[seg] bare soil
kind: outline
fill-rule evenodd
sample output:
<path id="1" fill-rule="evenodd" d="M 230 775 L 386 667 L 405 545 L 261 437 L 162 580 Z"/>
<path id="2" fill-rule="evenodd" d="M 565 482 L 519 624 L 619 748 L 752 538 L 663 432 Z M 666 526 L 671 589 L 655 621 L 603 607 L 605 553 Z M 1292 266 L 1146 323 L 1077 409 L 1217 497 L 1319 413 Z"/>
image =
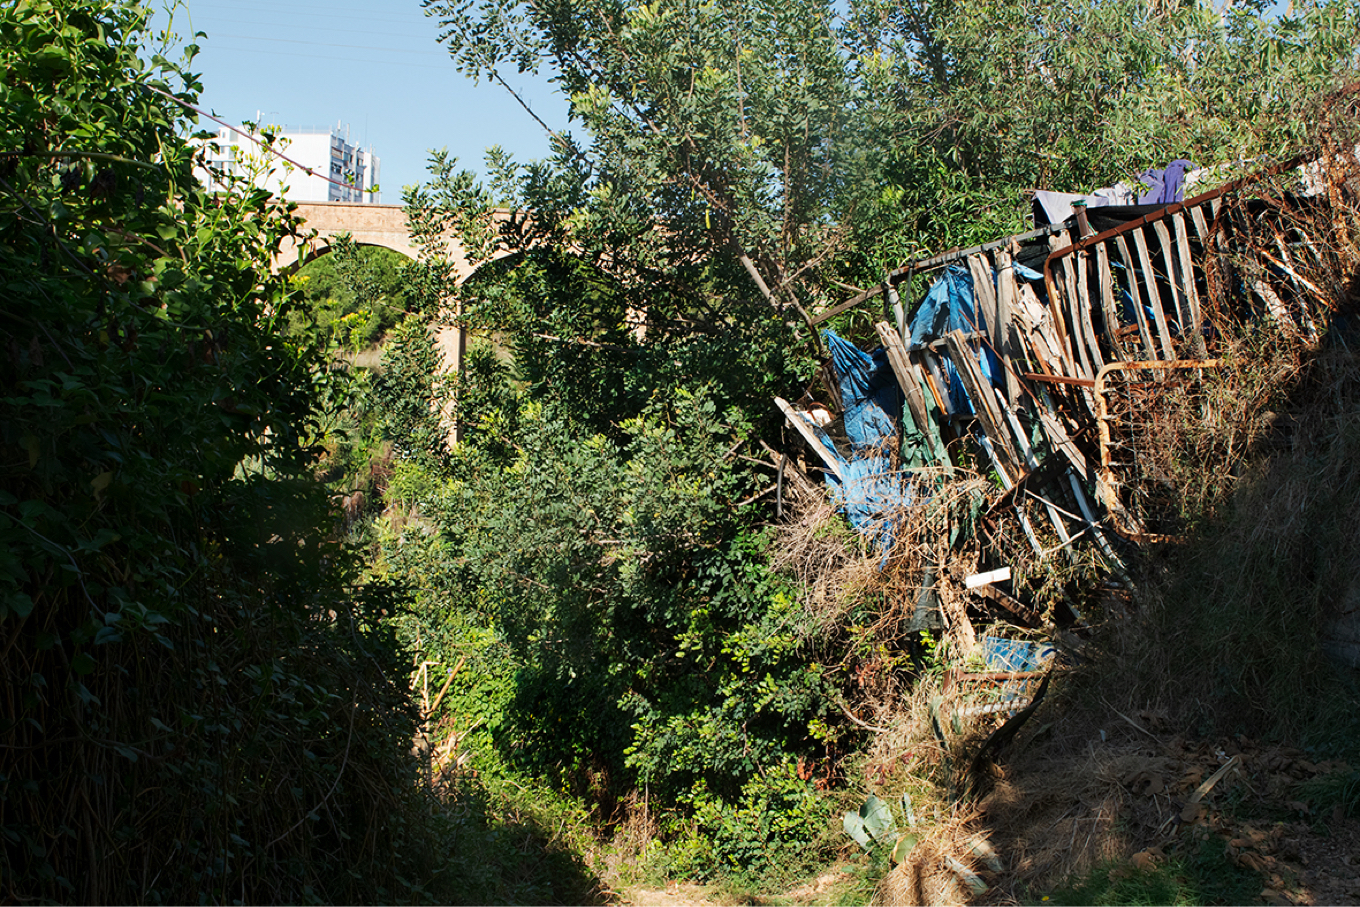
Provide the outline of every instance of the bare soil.
<path id="1" fill-rule="evenodd" d="M 984 903 L 1007 904 L 1030 902 L 1082 875 L 1105 868 L 1112 873 L 1152 870 L 1193 851 L 1244 879 L 1259 878 L 1256 904 L 1360 904 L 1360 823 L 1338 806 L 1318 815 L 1300 794 L 1304 782 L 1351 770 L 1344 762 L 1311 762 L 1302 751 L 1286 746 L 1260 744 L 1245 737 L 1198 742 L 1156 733 L 1157 715 L 1143 714 L 1135 718 L 1118 717 L 1105 728 L 1092 728 L 1078 747 L 1070 741 L 1039 743 L 995 770 L 990 792 L 982 799 L 979 825 L 1005 860 L 1006 871 L 993 877 Z"/>

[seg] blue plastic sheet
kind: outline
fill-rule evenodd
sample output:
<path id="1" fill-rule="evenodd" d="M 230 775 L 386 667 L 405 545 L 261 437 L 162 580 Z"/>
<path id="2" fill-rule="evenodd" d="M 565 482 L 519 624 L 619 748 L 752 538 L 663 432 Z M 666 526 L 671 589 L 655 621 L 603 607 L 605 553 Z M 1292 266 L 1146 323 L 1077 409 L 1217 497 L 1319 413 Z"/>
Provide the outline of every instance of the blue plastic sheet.
<path id="1" fill-rule="evenodd" d="M 959 265 L 950 265 L 931 287 L 912 319 L 910 340 L 913 347 L 937 340 L 957 329 L 969 333 L 987 330 L 985 320 L 977 308 L 972 277 L 967 269 Z M 948 376 L 950 407 L 956 411 L 972 413 L 974 409 L 959 379 L 952 362 L 945 358 L 944 365 Z M 990 347 L 984 346 L 980 361 L 981 371 L 985 379 L 995 387 L 1003 386 L 996 380 L 1003 374 L 1000 362 Z M 1016 274 L 1026 279 L 1037 279 L 1042 277 L 1028 268 L 1017 266 Z"/>
<path id="2" fill-rule="evenodd" d="M 981 327 L 975 303 L 971 276 L 966 269 L 958 265 L 950 265 L 941 275 L 932 286 L 912 319 L 910 345 L 917 346 L 938 339 L 955 330 L 971 332 Z"/>
<path id="3" fill-rule="evenodd" d="M 1000 672 L 1034 672 L 1043 670 L 1052 662 L 1057 650 L 1051 645 L 1030 641 L 1016 640 L 993 636 L 982 636 L 981 643 L 984 659 L 989 670 Z M 1017 700 L 1030 696 L 1033 682 L 1021 680 L 1004 683 L 1001 687 L 1003 701 Z"/>
<path id="4" fill-rule="evenodd" d="M 828 329 L 823 332 L 839 382 L 844 411 L 845 430 L 855 458 L 883 454 L 887 443 L 894 437 L 896 420 L 892 414 L 901 412 L 901 394 L 884 350 L 880 347 L 872 353 L 866 353 Z"/>
<path id="5" fill-rule="evenodd" d="M 828 329 L 823 332 L 837 377 L 843 405 L 845 430 L 851 443 L 852 457 L 838 463 L 842 478 L 831 477 L 834 500 L 855 528 L 873 537 L 880 550 L 886 552 L 891 546 L 894 530 L 887 516 L 899 508 L 910 506 L 913 496 L 911 485 L 902 474 L 892 469 L 887 453 L 896 436 L 896 419 L 902 412 L 901 392 L 884 350 L 880 348 L 867 354 Z"/>
<path id="6" fill-rule="evenodd" d="M 1024 640 L 1016 640 L 993 636 L 983 636 L 981 641 L 984 659 L 990 671 L 1025 672 L 1042 670 L 1053 657 L 1056 651 L 1053 646 Z"/>
<path id="7" fill-rule="evenodd" d="M 852 526 L 872 539 L 879 550 L 886 554 L 895 538 L 891 515 L 898 510 L 910 506 L 913 500 L 913 488 L 900 472 L 892 470 L 887 457 L 874 456 L 847 461 L 842 468 L 844 479 L 840 480 L 833 475 L 829 477 L 833 485 L 832 498 L 836 506 L 844 512 Z"/>

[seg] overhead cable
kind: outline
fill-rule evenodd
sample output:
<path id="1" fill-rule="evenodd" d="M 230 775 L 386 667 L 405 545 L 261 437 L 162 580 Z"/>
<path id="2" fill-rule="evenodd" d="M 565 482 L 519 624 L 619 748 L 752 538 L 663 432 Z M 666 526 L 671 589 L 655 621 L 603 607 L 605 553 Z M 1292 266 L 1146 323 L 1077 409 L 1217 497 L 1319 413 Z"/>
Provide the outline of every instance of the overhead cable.
<path id="1" fill-rule="evenodd" d="M 291 158 L 247 132 L 174 95 L 150 85 L 139 83 L 141 87 L 176 103 L 244 137 L 269 153 L 301 170 L 310 176 L 322 179 L 327 182 L 351 190 L 366 191 L 354 183 L 341 181 L 317 173 L 312 169 Z"/>

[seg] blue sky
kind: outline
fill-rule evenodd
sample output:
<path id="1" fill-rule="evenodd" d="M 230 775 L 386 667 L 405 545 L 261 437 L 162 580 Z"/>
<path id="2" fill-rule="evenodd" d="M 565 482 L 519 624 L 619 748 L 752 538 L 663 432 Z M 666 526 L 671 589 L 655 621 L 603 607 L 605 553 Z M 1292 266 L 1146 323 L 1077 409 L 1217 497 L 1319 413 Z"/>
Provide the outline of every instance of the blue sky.
<path id="1" fill-rule="evenodd" d="M 381 162 L 380 183 L 383 203 L 400 204 L 402 186 L 424 180 L 428 150 L 446 146 L 465 168 L 481 171 L 485 148 L 499 143 L 522 161 L 547 155 L 548 143 L 542 128 L 498 84 L 476 83 L 458 72 L 438 39 L 438 21 L 427 17 L 416 0 L 186 0 L 174 11 L 173 30 L 186 39 L 194 30 L 207 33 L 193 67 L 204 83 L 200 106 L 233 124 L 262 117 L 265 123 L 321 128 L 341 123 L 349 125 L 351 140 L 373 148 Z M 567 125 L 567 103 L 543 77 L 503 74 L 548 125 L 560 130 Z M 163 12 L 152 23 L 159 30 L 168 18 Z"/>

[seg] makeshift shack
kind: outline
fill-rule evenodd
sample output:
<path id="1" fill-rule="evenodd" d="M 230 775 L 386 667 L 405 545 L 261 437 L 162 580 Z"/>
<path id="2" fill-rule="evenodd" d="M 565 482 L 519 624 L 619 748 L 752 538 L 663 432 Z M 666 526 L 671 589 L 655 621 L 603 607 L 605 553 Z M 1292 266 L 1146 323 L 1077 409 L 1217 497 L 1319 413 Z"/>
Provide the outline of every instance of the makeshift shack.
<path id="1" fill-rule="evenodd" d="M 904 265 L 887 275 L 882 284 L 812 317 L 815 325 L 856 307 L 882 305 L 875 349 L 863 351 L 829 329 L 823 333 L 836 386 L 825 389 L 832 415 L 843 419 L 845 438 L 833 438 L 811 407 L 776 401 L 826 473 L 834 501 L 888 562 L 909 522 L 932 509 L 954 470 L 990 477 L 990 489 L 963 517 L 936 521 L 938 561 L 923 565 L 913 628 L 941 625 L 929 588 L 953 568 L 946 553 L 962 541 L 982 549 L 973 574 L 952 578 L 973 597 L 970 606 L 1001 624 L 1032 630 L 1059 620 L 1005 589 L 1013 554 L 1000 540 L 1019 542 L 1040 562 L 1083 554 L 1099 561 L 1115 596 L 1126 582 L 1125 561 L 1139 546 L 1170 538 L 1182 527 L 1164 502 L 1166 479 L 1150 456 L 1153 433 L 1173 401 L 1180 415 L 1204 403 L 1197 395 L 1206 374 L 1222 365 L 1223 339 L 1233 326 L 1263 321 L 1297 342 L 1316 345 L 1331 314 L 1345 304 L 1351 289 L 1326 283 L 1338 253 L 1356 244 L 1344 218 L 1327 216 L 1338 204 L 1357 208 L 1357 160 L 1353 149 L 1344 161 L 1290 162 L 1182 200 L 1179 192 L 1196 177 L 1183 160 L 1150 178 L 1156 185 L 1139 197 L 1118 187 L 1084 196 L 1047 193 L 1036 199 L 1033 231 Z M 1010 711 L 1028 702 L 1013 681 L 1037 676 L 1031 665 L 1023 671 L 997 671 Z M 1064 621 L 1082 617 L 1074 603 Z"/>

